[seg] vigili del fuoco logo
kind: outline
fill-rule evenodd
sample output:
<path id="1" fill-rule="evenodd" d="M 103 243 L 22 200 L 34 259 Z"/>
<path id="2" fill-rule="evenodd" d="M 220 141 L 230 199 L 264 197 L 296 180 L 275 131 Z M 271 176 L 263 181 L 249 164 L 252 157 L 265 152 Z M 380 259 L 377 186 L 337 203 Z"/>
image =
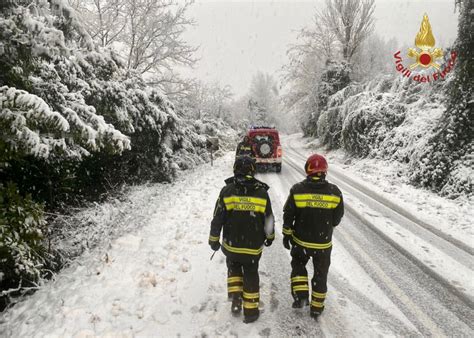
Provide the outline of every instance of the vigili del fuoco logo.
<path id="1" fill-rule="evenodd" d="M 435 40 L 427 14 L 424 14 L 420 29 L 415 39 L 415 44 L 416 48 L 409 48 L 407 55 L 415 61 L 407 67 L 404 66 L 402 62 L 401 51 L 399 51 L 394 54 L 396 69 L 398 71 L 404 76 L 418 82 L 430 82 L 445 78 L 450 71 L 454 68 L 455 62 L 457 55 L 455 51 L 451 51 L 449 60 L 444 65 L 440 65 L 439 62 L 443 60 L 443 49 L 435 47 Z M 419 73 L 415 72 L 415 70 L 427 70 L 432 68 L 433 72 L 431 74 L 427 72 Z"/>

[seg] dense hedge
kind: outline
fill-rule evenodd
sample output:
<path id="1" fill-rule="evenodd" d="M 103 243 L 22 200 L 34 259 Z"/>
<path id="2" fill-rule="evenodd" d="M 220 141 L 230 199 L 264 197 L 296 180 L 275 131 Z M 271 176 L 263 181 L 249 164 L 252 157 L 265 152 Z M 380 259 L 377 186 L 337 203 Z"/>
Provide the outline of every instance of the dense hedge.
<path id="1" fill-rule="evenodd" d="M 328 98 L 326 109 L 321 112 L 317 123 L 318 135 L 322 143 L 329 148 L 343 148 L 350 154 L 362 157 L 376 157 L 393 160 L 409 164 L 407 175 L 411 183 L 425 187 L 449 197 L 455 198 L 461 195 L 473 196 L 474 138 L 474 110 L 472 96 L 474 89 L 474 65 L 472 65 L 474 38 L 470 33 L 474 25 L 474 20 L 471 14 L 474 8 L 472 1 L 459 1 L 460 17 L 458 39 L 453 49 L 457 55 L 454 74 L 450 74 L 445 81 L 438 80 L 433 83 L 418 83 L 400 76 L 389 76 L 376 79 L 364 84 L 352 84 L 334 94 Z M 445 52 L 445 62 L 452 58 L 451 49 Z"/>
<path id="2" fill-rule="evenodd" d="M 469 163 L 469 154 L 472 154 L 472 134 L 469 130 L 469 109 L 464 110 L 460 117 L 446 114 L 446 92 L 452 83 L 447 82 L 439 82 L 430 86 L 414 83 L 400 77 L 383 77 L 363 85 L 353 84 L 333 95 L 328 101 L 328 107 L 320 116 L 318 122 L 318 133 L 321 143 L 331 149 L 342 148 L 349 154 L 354 156 L 386 159 L 408 164 L 407 175 L 413 183 L 426 187 L 450 197 L 472 194 L 472 167 Z M 450 130 L 451 138 L 444 144 L 438 144 L 436 149 L 434 142 L 445 130 Z M 453 126 L 457 121 L 459 122 L 457 132 Z M 457 146 L 448 152 L 451 143 Z"/>
<path id="3" fill-rule="evenodd" d="M 474 177 L 473 173 L 474 163 L 474 65 L 472 61 L 474 57 L 474 37 L 472 33 L 474 26 L 474 2 L 469 0 L 459 0 L 460 14 L 458 29 L 458 38 L 453 50 L 458 54 L 453 78 L 446 88 L 448 102 L 446 109 L 435 128 L 434 133 L 429 139 L 425 148 L 420 152 L 418 161 L 412 164 L 414 169 L 411 178 L 413 183 L 430 188 L 448 196 L 457 196 L 461 194 L 473 195 Z"/>
<path id="4" fill-rule="evenodd" d="M 0 262 L 2 266 L 2 271 L 0 271 L 0 281 L 5 280 L 15 280 L 20 276 L 20 283 L 26 284 L 30 281 L 34 281 L 39 278 L 41 269 L 45 264 L 43 240 L 43 235 L 45 228 L 45 222 L 43 216 L 43 206 L 33 201 L 30 195 L 24 197 L 19 194 L 16 186 L 12 182 L 5 185 L 0 183 Z"/>
<path id="5" fill-rule="evenodd" d="M 138 183 L 148 181 L 171 181 L 179 169 L 190 168 L 208 159 L 205 135 L 201 135 L 192 122 L 185 121 L 176 114 L 174 106 L 154 88 L 149 88 L 139 75 L 126 70 L 117 56 L 110 51 L 97 48 L 76 18 L 74 12 L 64 0 L 31 1 L 28 7 L 13 3 L 1 9 L 0 21 L 0 182 L 10 182 L 0 187 L 1 238 L 0 242 L 2 265 L 0 273 L 0 286 L 2 290 L 18 286 L 27 287 L 27 280 L 32 285 L 45 271 L 45 264 L 52 264 L 40 232 L 45 223 L 42 214 L 43 207 L 49 211 L 100 199 L 124 183 Z"/>

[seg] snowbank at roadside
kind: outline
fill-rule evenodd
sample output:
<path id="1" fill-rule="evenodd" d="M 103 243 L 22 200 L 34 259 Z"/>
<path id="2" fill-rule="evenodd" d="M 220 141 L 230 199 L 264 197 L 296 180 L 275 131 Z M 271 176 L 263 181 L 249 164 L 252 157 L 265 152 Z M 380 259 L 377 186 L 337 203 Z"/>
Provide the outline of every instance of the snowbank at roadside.
<path id="1" fill-rule="evenodd" d="M 122 223 L 127 223 L 127 234 L 85 253 L 33 295 L 4 313 L 0 319 L 0 336 L 12 337 L 27 336 L 69 336 L 82 337 L 94 335 L 106 336 L 197 335 L 194 316 L 200 316 L 199 322 L 209 322 L 211 327 L 201 326 L 202 332 L 219 332 L 219 324 L 229 325 L 218 318 L 224 314 L 229 315 L 226 311 L 217 311 L 222 305 L 227 307 L 225 283 L 225 262 L 221 254 L 217 254 L 213 261 L 208 261 L 211 253 L 207 243 L 209 225 L 215 201 L 226 177 L 232 176 L 233 153 L 229 153 L 216 161 L 214 167 L 206 164 L 185 173 L 178 182 L 171 184 L 157 184 L 134 187 L 129 197 L 121 203 L 117 201 L 90 210 L 90 218 L 106 223 L 119 214 Z M 210 272 L 222 278 L 209 281 Z M 252 329 L 248 327 L 245 334 L 251 334 Z"/>
<path id="2" fill-rule="evenodd" d="M 406 172 L 405 166 L 401 162 L 367 158 L 363 159 L 348 157 L 343 150 L 325 151 L 317 139 L 303 138 L 301 134 L 293 134 L 288 137 L 286 142 L 292 146 L 301 149 L 307 154 L 313 151 L 318 151 L 326 156 L 330 166 L 334 165 L 343 170 L 345 175 L 364 183 L 370 189 L 393 201 L 436 228 L 458 240 L 470 246 L 474 246 L 474 231 L 472 224 L 474 217 L 474 199 L 464 196 L 454 199 L 444 198 L 430 191 L 412 186 L 408 183 L 409 178 L 401 173 Z"/>

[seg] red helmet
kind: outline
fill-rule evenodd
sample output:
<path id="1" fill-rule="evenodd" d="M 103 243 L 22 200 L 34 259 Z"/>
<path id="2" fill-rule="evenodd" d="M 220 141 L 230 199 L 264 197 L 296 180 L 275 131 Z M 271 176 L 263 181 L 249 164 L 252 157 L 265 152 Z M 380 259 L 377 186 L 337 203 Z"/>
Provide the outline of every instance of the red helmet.
<path id="1" fill-rule="evenodd" d="M 328 169 L 328 165 L 326 160 L 323 156 L 318 154 L 315 154 L 310 156 L 307 160 L 305 164 L 305 169 L 307 176 L 310 176 L 319 173 L 326 173 Z"/>

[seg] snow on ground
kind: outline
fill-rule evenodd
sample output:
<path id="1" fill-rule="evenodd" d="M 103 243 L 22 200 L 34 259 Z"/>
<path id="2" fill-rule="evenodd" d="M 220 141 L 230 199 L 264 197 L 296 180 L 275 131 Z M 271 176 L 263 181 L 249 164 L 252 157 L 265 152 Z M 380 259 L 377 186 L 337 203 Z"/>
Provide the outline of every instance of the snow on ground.
<path id="1" fill-rule="evenodd" d="M 402 255 L 348 213 L 335 234 L 332 266 L 329 277 L 330 296 L 327 301 L 327 309 L 317 324 L 309 320 L 309 314 L 292 310 L 289 291 L 289 254 L 281 245 L 281 211 L 290 186 L 303 178 L 298 171 L 285 164 L 282 174 L 259 174 L 259 178 L 268 183 L 277 222 L 277 240 L 270 248 L 265 248 L 260 268 L 262 317 L 255 324 L 242 324 L 242 317 L 232 317 L 226 291 L 226 270 L 224 257 L 220 251 L 210 262 L 211 251 L 207 244 L 210 222 L 215 201 L 226 177 L 232 176 L 233 151 L 215 161 L 214 168 L 207 164 L 183 173 L 176 183 L 135 186 L 126 199 L 91 208 L 93 222 L 119 218 L 124 235 L 86 252 L 33 295 L 0 316 L 0 336 L 10 337 L 39 336 L 84 337 L 97 336 L 120 337 L 143 336 L 277 336 L 307 335 L 364 336 L 429 334 L 440 335 L 451 332 L 467 334 L 473 330 L 465 318 L 471 318 L 464 304 L 457 304 L 449 291 L 425 274 Z M 442 201 L 452 205 L 456 203 L 413 188 L 378 184 L 373 176 L 374 183 L 364 176 L 365 183 L 373 190 L 392 189 L 397 194 L 407 191 L 421 201 Z M 307 147 L 296 134 L 283 140 L 297 147 Z M 356 205 L 365 201 L 348 198 L 348 204 Z M 350 166 L 341 162 L 346 172 L 353 172 Z M 330 163 L 339 159 L 330 154 Z M 433 252 L 436 257 L 443 257 L 444 253 Z M 472 236 L 470 231 L 463 230 L 466 237 Z M 449 209 L 445 206 L 440 211 L 448 213 Z M 383 192 L 387 197 L 394 198 L 389 192 Z M 406 205 L 403 199 L 397 197 L 401 204 Z M 364 170 L 363 175 L 371 176 Z"/>
<path id="2" fill-rule="evenodd" d="M 125 336 L 140 335 L 198 335 L 197 329 L 206 331 L 206 327 L 194 325 L 195 316 L 204 312 L 211 324 L 215 320 L 217 301 L 226 305 L 225 264 L 221 253 L 216 254 L 213 261 L 209 260 L 211 252 L 207 243 L 210 221 L 214 204 L 224 180 L 232 174 L 232 153 L 216 161 L 214 168 L 207 164 L 183 174 L 179 183 L 143 186 L 143 194 L 133 194 L 136 209 L 129 218 L 132 225 L 136 218 L 142 219 L 144 213 L 153 213 L 147 225 L 140 229 L 129 233 L 113 241 L 108 248 L 98 248 L 79 257 L 72 265 L 61 272 L 54 281 L 50 282 L 28 299 L 5 313 L 1 319 L 0 336 L 14 337 L 25 336 L 70 336 L 83 337 L 91 335 Z M 143 196 L 154 196 L 147 208 L 142 207 Z M 209 300 L 209 294 L 216 294 L 215 299 Z M 212 332 L 216 332 L 216 324 L 212 324 Z M 211 278 L 194 278 L 200 276 L 211 276 Z M 132 212 L 127 204 L 123 208 Z"/>
<path id="3" fill-rule="evenodd" d="M 50 224 L 48 229 L 52 232 L 50 245 L 63 256 L 64 261 L 73 259 L 84 252 L 99 246 L 99 250 L 110 246 L 111 242 L 123 234 L 139 229 L 148 223 L 151 217 L 155 214 L 156 210 L 148 207 L 160 201 L 162 190 L 167 185 L 139 185 L 137 186 L 127 186 L 118 194 L 101 203 L 94 202 L 87 208 L 72 211 L 67 215 L 56 215 Z"/>
<path id="4" fill-rule="evenodd" d="M 330 166 L 335 165 L 338 169 L 343 169 L 344 175 L 348 176 L 357 181 L 363 182 L 368 188 L 395 202 L 418 217 L 447 234 L 471 247 L 474 247 L 474 230 L 473 226 L 474 216 L 474 200 L 465 197 L 454 200 L 447 199 L 427 190 L 418 188 L 408 184 L 407 179 L 400 174 L 405 170 L 402 164 L 378 159 L 350 159 L 342 150 L 330 151 L 322 150 L 317 139 L 301 138 L 302 134 L 295 134 L 288 137 L 287 142 L 293 146 L 302 149 L 308 154 L 312 151 L 319 151 L 327 157 Z"/>

